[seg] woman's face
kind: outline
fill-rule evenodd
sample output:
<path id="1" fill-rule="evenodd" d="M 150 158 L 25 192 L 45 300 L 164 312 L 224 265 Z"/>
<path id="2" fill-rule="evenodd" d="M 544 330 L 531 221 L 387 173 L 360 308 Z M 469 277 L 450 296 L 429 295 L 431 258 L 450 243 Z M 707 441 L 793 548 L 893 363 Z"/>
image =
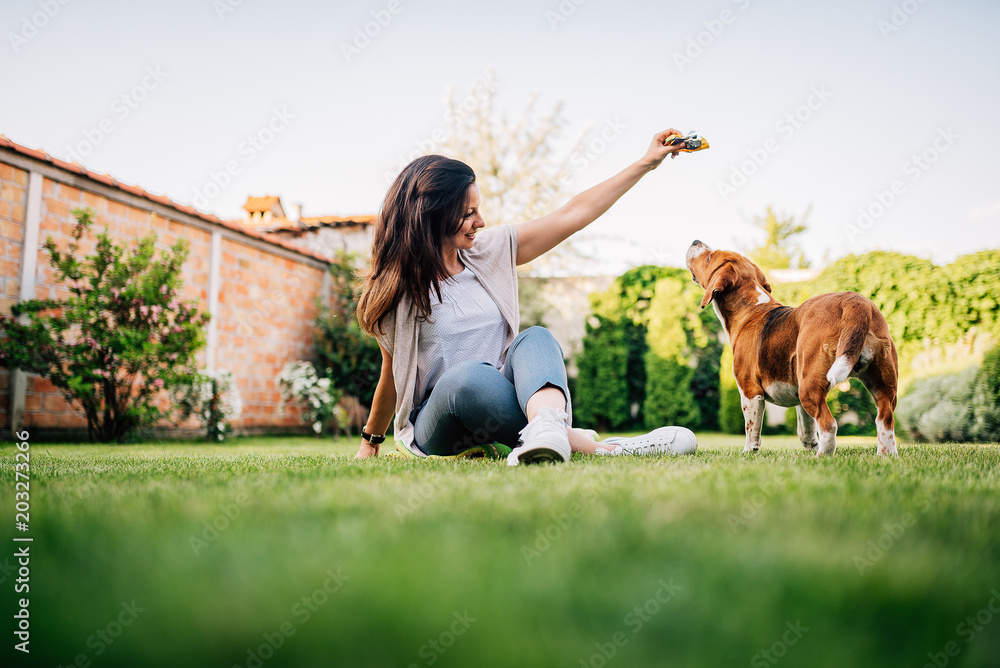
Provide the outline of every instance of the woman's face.
<path id="1" fill-rule="evenodd" d="M 445 239 L 445 250 L 458 249 L 470 250 L 473 246 L 476 233 L 485 226 L 485 222 L 479 212 L 480 196 L 478 185 L 474 183 L 467 190 L 467 201 L 461 227 L 458 233 Z"/>

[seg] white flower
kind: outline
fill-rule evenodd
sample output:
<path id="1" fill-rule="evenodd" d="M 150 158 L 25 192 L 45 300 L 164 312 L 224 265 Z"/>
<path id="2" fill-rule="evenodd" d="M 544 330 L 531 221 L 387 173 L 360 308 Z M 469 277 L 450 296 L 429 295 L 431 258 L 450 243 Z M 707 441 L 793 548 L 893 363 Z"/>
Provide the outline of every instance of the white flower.
<path id="1" fill-rule="evenodd" d="M 317 434 L 321 432 L 322 428 L 322 427 L 321 423 L 317 421 L 313 425 L 313 431 Z"/>

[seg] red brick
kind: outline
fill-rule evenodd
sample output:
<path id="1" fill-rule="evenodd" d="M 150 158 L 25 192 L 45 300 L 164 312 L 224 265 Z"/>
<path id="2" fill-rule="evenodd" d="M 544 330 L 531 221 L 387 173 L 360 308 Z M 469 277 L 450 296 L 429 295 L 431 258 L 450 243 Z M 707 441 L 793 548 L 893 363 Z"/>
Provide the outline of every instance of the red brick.
<path id="1" fill-rule="evenodd" d="M 83 200 L 84 204 L 95 212 L 104 212 L 107 208 L 107 201 L 104 197 L 88 192 L 83 192 Z"/>
<path id="2" fill-rule="evenodd" d="M 10 373 L 6 370 L 2 370 L 0 373 L 0 390 L 5 390 L 9 389 L 10 379 Z"/>
<path id="3" fill-rule="evenodd" d="M 64 184 L 60 184 L 59 193 L 60 198 L 66 201 L 74 203 L 80 203 L 82 196 L 82 192 L 77 188 Z"/>
<path id="4" fill-rule="evenodd" d="M 19 286 L 19 282 L 17 278 L 11 277 L 6 279 L 4 287 L 4 294 L 9 297 L 16 297 L 18 294 Z"/>
<path id="5" fill-rule="evenodd" d="M 70 413 L 59 414 L 57 422 L 59 427 L 82 427 L 86 425 L 86 419 L 82 416 L 75 412 Z"/>
<path id="6" fill-rule="evenodd" d="M 9 277 L 19 276 L 19 264 L 12 261 L 4 259 L 0 259 L 0 276 Z"/>
<path id="7" fill-rule="evenodd" d="M 30 411 L 39 411 L 42 407 L 42 395 L 32 393 L 25 396 L 25 410 Z"/>
<path id="8" fill-rule="evenodd" d="M 0 218 L 11 218 L 11 215 L 13 206 L 10 202 L 0 201 Z"/>
<path id="9" fill-rule="evenodd" d="M 26 171 L 15 168 L 14 173 L 14 183 L 21 185 L 26 185 L 28 180 L 28 174 Z"/>
<path id="10" fill-rule="evenodd" d="M 128 207 L 125 205 L 116 201 L 108 200 L 107 203 L 107 210 L 109 214 L 117 216 L 126 216 Z"/>
<path id="11" fill-rule="evenodd" d="M 13 166 L 5 163 L 0 163 L 0 180 L 7 181 L 13 181 L 14 177 L 14 170 Z"/>
<path id="12" fill-rule="evenodd" d="M 24 197 L 25 189 L 9 183 L 3 183 L 0 187 L 0 199 L 11 202 L 22 202 Z"/>
<path id="13" fill-rule="evenodd" d="M 25 209 L 24 205 L 18 204 L 12 205 L 10 218 L 16 222 L 23 223 L 25 219 Z"/>
<path id="14" fill-rule="evenodd" d="M 126 206 L 127 210 L 126 214 L 129 219 L 137 221 L 148 221 L 149 215 L 148 211 L 132 207 L 127 207 Z"/>
<path id="15" fill-rule="evenodd" d="M 47 411 L 54 412 L 63 412 L 69 408 L 65 399 L 61 394 L 47 394 L 42 396 L 42 408 Z"/>
<path id="16" fill-rule="evenodd" d="M 46 198 L 44 201 L 45 210 L 49 215 L 64 218 L 70 218 L 70 205 L 65 202 L 51 198 Z"/>
<path id="17" fill-rule="evenodd" d="M 26 413 L 25 418 L 25 426 L 30 428 L 35 427 L 41 427 L 45 428 L 52 427 L 57 427 L 59 421 L 57 415 L 41 412 L 43 413 Z"/>

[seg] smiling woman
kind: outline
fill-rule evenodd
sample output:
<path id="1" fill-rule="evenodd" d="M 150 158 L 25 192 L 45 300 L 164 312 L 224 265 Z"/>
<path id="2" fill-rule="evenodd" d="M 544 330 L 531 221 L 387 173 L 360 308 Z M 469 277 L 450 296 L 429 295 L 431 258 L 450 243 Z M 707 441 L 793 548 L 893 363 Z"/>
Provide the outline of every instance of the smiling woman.
<path id="1" fill-rule="evenodd" d="M 681 133 L 671 129 L 657 134 L 643 158 L 610 179 L 574 197 L 561 208 L 537 220 L 489 229 L 480 212 L 480 195 L 473 170 L 463 162 L 436 155 L 420 157 L 405 167 L 390 187 L 375 223 L 371 263 L 357 308 L 360 326 L 379 341 L 384 362 L 358 457 L 376 456 L 394 414 L 394 435 L 400 451 L 413 456 L 452 456 L 497 442 L 512 448 L 507 464 L 568 461 L 572 453 L 629 454 L 694 451 L 695 435 L 682 427 L 663 427 L 643 437 L 595 442 L 594 433 L 571 427 L 572 408 L 562 350 L 549 331 L 536 326 L 519 333 L 516 266 L 534 260 L 598 218 L 642 177 L 684 146 L 670 141 Z"/>

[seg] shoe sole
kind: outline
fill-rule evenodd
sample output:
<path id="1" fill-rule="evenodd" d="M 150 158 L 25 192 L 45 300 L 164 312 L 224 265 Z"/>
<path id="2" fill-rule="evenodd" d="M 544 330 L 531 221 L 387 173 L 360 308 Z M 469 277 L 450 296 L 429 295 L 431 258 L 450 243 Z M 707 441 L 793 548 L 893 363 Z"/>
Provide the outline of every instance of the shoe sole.
<path id="1" fill-rule="evenodd" d="M 512 463 L 508 458 L 507 462 L 508 466 L 554 463 L 555 464 L 568 462 L 568 458 L 564 458 L 559 450 L 543 446 L 539 446 L 531 450 L 520 453 L 517 460 Z"/>
<path id="2" fill-rule="evenodd" d="M 518 461 L 521 464 L 558 463 L 564 463 L 565 461 L 560 453 L 554 450 L 539 448 L 531 451 L 526 452 L 519 456 Z"/>

